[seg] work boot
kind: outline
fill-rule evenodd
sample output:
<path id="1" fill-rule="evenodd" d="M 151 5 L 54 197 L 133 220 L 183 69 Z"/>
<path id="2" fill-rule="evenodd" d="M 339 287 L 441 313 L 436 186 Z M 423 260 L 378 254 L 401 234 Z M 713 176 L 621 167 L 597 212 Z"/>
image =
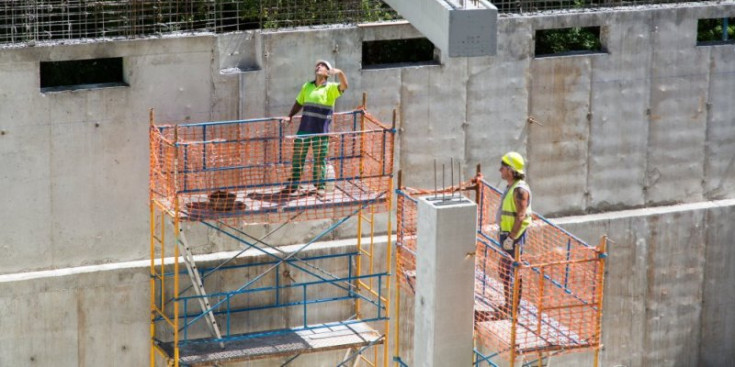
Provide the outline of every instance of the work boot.
<path id="1" fill-rule="evenodd" d="M 291 195 L 297 192 L 298 192 L 298 187 L 290 186 L 285 186 L 279 193 L 279 194 L 284 195 Z"/>

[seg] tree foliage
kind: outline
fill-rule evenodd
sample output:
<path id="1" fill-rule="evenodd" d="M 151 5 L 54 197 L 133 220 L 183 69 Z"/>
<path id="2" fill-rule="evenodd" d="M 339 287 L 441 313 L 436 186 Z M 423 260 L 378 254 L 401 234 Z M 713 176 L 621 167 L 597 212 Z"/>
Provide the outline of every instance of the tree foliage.
<path id="1" fill-rule="evenodd" d="M 699 19 L 698 23 L 697 38 L 697 42 L 701 43 L 712 42 L 721 42 L 727 40 L 731 42 L 735 42 L 735 18 L 719 18 L 715 19 Z M 724 36 L 724 20 L 727 19 L 728 26 L 727 29 L 727 37 Z"/>
<path id="2" fill-rule="evenodd" d="M 542 30 L 536 31 L 535 48 L 535 53 L 537 56 L 542 55 L 559 54 L 573 52 L 598 52 L 602 50 L 600 39 L 600 27 L 577 27 L 573 28 Z"/>

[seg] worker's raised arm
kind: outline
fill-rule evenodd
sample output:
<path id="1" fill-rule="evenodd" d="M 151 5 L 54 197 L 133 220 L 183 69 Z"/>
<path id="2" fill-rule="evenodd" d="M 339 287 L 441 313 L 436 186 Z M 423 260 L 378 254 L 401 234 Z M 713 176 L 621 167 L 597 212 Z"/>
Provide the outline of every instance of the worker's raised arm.
<path id="1" fill-rule="evenodd" d="M 341 93 L 344 93 L 349 87 L 348 81 L 344 72 L 340 69 L 335 68 L 331 70 L 332 75 L 336 75 L 339 79 L 339 89 Z"/>

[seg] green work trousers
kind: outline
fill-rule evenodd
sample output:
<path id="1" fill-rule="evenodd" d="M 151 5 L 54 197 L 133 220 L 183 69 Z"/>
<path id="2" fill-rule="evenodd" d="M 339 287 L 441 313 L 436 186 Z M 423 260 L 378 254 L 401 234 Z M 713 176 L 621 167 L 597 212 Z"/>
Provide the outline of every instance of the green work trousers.
<path id="1" fill-rule="evenodd" d="M 327 159 L 329 136 L 307 136 L 309 137 L 297 138 L 294 140 L 292 164 L 292 172 L 290 180 L 290 187 L 294 189 L 298 187 L 298 181 L 301 179 L 304 163 L 310 147 L 312 148 L 312 154 L 314 159 L 313 168 L 313 173 L 312 178 L 315 182 L 317 189 L 324 189 L 325 185 L 325 177 L 327 165 Z"/>

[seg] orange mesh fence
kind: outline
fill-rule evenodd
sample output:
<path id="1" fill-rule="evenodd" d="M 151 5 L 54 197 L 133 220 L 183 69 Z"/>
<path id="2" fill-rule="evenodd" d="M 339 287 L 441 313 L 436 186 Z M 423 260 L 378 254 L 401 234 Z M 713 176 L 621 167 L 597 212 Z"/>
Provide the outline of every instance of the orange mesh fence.
<path id="1" fill-rule="evenodd" d="M 459 187 L 453 187 L 441 190 L 433 191 L 420 190 L 408 188 L 397 190 L 397 239 L 396 243 L 397 259 L 397 274 L 400 286 L 412 294 L 415 294 L 416 277 L 417 225 L 417 198 L 424 196 L 432 196 L 451 195 L 452 191 L 457 196 L 456 190 L 466 197 L 475 198 L 475 191 L 466 191 L 468 187 L 472 186 L 472 182 L 467 182 L 459 185 Z"/>
<path id="2" fill-rule="evenodd" d="M 476 196 L 465 194 L 478 201 L 478 225 L 475 273 L 475 328 L 479 343 L 506 358 L 527 354 L 535 356 L 556 354 L 580 349 L 598 347 L 600 339 L 599 321 L 600 317 L 603 255 L 597 250 L 534 213 L 534 222 L 528 230 L 527 238 L 518 262 L 502 249 L 498 241 L 498 228 L 495 216 L 503 193 L 479 179 L 479 191 Z M 403 190 L 398 196 L 398 219 L 399 273 L 412 270 L 415 275 L 416 233 L 416 200 Z M 406 289 L 414 293 L 415 277 Z M 401 251 L 401 246 L 410 247 L 411 251 Z M 401 277 L 401 284 L 408 284 L 405 277 Z M 513 279 L 519 279 L 517 287 Z"/>
<path id="3" fill-rule="evenodd" d="M 289 124 L 283 124 L 280 119 L 274 118 L 173 125 L 150 125 L 150 186 L 152 198 L 185 219 L 197 220 L 216 219 L 232 223 L 271 223 L 345 217 L 366 204 L 376 204 L 376 211 L 387 211 L 386 200 L 393 173 L 394 127 L 386 126 L 363 109 L 334 114 L 330 134 L 295 135 L 301 118 L 297 117 Z"/>
<path id="4" fill-rule="evenodd" d="M 403 191 L 399 190 L 397 197 L 397 240 L 396 245 L 397 267 L 396 271 L 400 285 L 407 291 L 415 294 L 416 258 L 416 241 L 417 221 L 416 199 L 409 196 Z"/>

